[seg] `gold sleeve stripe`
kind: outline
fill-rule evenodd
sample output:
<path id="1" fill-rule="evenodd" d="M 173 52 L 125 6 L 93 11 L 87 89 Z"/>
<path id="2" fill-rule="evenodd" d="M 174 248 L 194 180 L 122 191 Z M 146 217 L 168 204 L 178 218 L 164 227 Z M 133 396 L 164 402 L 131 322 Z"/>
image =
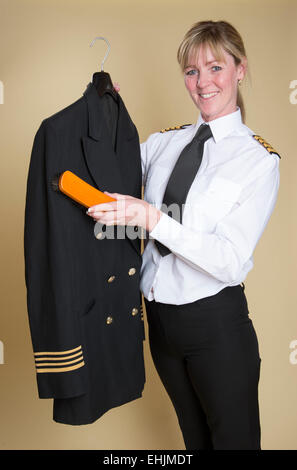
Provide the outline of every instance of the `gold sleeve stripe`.
<path id="1" fill-rule="evenodd" d="M 36 364 L 38 362 L 47 360 L 48 361 L 61 361 L 71 359 L 78 356 L 82 356 L 82 351 L 80 351 L 77 353 L 69 356 L 63 357 L 51 357 L 47 356 L 43 357 L 37 357 L 35 360 Z"/>
<path id="2" fill-rule="evenodd" d="M 56 352 L 38 352 L 34 353 L 35 356 L 48 355 L 64 355 L 68 354 L 73 353 L 81 349 L 81 345 L 76 348 L 69 350 L 62 351 Z"/>
<path id="3" fill-rule="evenodd" d="M 44 363 L 36 364 L 36 368 L 39 369 L 44 367 L 45 366 L 56 366 L 67 365 L 75 363 L 79 361 L 83 360 L 83 357 L 79 357 L 81 358 L 77 358 L 71 361 L 68 361 L 60 363 L 52 362 L 54 363 L 48 362 L 50 363 Z"/>
<path id="4" fill-rule="evenodd" d="M 74 370 L 82 367 L 85 365 L 84 361 L 81 362 L 73 366 L 62 368 L 57 368 L 41 369 L 37 369 L 37 373 L 44 373 L 48 372 L 50 373 L 65 372 Z"/>

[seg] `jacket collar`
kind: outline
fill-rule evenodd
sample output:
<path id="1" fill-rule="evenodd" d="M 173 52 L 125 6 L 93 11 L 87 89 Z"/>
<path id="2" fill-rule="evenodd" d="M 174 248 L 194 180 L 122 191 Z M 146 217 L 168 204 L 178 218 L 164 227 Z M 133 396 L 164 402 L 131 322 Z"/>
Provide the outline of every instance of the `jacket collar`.
<path id="1" fill-rule="evenodd" d="M 83 94 L 86 97 L 88 109 L 88 119 L 89 117 L 88 124 L 89 128 L 88 129 L 88 135 L 94 139 L 99 140 L 101 136 L 102 128 L 102 115 L 100 103 L 100 98 L 95 87 L 91 81 L 87 86 L 87 87 Z"/>
<path id="2" fill-rule="evenodd" d="M 87 166 L 94 182 L 99 190 L 131 195 L 141 199 L 141 165 L 139 139 L 137 130 L 130 117 L 120 96 L 117 96 L 119 108 L 118 117 L 117 128 L 116 149 L 114 150 L 109 141 L 103 108 L 100 97 L 94 85 L 90 83 L 84 93 L 87 102 L 88 122 L 88 135 L 82 137 L 82 142 Z M 139 256 L 141 256 L 139 239 L 129 239 Z"/>
<path id="3" fill-rule="evenodd" d="M 86 98 L 88 110 L 88 135 L 95 140 L 99 141 L 102 137 L 102 131 L 104 127 L 104 117 L 102 112 L 101 99 L 97 92 L 96 88 L 91 81 L 87 86 L 87 87 L 83 94 Z M 119 94 L 117 94 L 117 101 L 119 108 L 119 127 L 124 122 L 124 127 L 119 129 L 122 133 L 122 137 L 129 140 L 135 137 L 135 132 L 136 130 L 130 119 L 122 119 L 124 116 L 129 117 L 128 113 L 122 100 Z"/>

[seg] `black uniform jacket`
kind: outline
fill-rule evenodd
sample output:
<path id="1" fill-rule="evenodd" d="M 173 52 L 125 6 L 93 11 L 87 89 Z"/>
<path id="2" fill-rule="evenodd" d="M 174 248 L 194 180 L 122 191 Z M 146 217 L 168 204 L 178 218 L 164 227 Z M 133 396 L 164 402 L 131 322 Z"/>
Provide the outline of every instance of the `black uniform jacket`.
<path id="1" fill-rule="evenodd" d="M 143 355 L 144 325 L 142 316 L 139 278 L 141 263 L 140 240 L 134 227 L 107 227 L 96 224 L 86 213 L 86 208 L 80 206 L 62 193 L 53 191 L 52 182 L 55 175 L 66 170 L 70 170 L 89 183 L 103 191 L 116 192 L 141 198 L 141 165 L 138 133 L 119 94 L 111 107 L 114 113 L 108 114 L 112 98 L 106 95 L 100 98 L 94 85 L 90 83 L 80 99 L 42 122 L 34 139 L 27 184 L 24 243 L 25 253 L 25 275 L 27 290 L 27 306 L 36 367 L 39 398 L 54 398 L 53 420 L 68 424 L 89 424 L 110 409 L 141 397 L 145 381 L 145 375 Z M 119 230 L 118 238 L 112 236 L 114 230 Z"/>

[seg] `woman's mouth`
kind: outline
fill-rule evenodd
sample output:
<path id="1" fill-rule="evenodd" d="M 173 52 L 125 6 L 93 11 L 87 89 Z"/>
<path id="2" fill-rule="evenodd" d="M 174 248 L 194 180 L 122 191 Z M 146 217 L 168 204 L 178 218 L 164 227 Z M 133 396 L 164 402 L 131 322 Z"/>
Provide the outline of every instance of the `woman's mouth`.
<path id="1" fill-rule="evenodd" d="M 217 92 L 205 93 L 199 93 L 199 95 L 203 100 L 207 100 L 211 99 L 219 93 L 218 90 Z"/>

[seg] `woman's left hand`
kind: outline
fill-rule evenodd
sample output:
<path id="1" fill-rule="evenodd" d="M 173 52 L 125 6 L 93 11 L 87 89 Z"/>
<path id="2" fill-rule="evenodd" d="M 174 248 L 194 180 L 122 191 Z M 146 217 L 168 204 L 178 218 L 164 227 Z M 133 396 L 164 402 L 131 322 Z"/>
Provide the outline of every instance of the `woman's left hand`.
<path id="1" fill-rule="evenodd" d="M 116 193 L 110 193 L 106 191 L 104 193 L 117 200 L 106 203 L 103 203 L 93 206 L 88 209 L 87 214 L 97 221 L 108 226 L 109 225 L 126 225 L 144 227 L 148 232 L 152 231 L 162 215 L 161 211 L 160 211 L 144 200 L 138 199 L 128 195 L 124 195 Z"/>

